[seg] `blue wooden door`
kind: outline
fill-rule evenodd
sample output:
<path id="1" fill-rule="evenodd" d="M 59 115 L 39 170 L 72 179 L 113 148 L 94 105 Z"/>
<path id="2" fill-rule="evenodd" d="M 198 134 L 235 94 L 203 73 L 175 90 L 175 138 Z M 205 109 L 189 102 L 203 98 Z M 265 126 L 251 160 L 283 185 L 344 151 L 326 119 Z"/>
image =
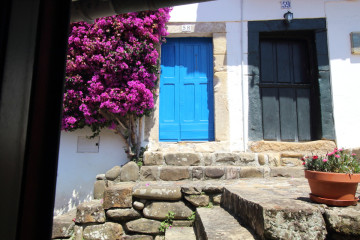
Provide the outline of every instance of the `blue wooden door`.
<path id="1" fill-rule="evenodd" d="M 214 140 L 213 91 L 213 73 L 212 40 L 209 38 L 169 38 L 166 43 L 162 45 L 161 58 L 160 98 L 160 105 L 159 134 L 160 141 L 205 141 Z"/>

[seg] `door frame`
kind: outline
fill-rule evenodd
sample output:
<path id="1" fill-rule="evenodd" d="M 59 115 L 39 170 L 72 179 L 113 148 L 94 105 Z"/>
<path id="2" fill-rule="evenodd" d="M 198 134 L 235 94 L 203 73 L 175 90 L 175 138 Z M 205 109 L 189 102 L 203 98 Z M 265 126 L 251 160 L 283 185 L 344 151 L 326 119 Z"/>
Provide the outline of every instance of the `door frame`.
<path id="1" fill-rule="evenodd" d="M 230 123 L 230 119 L 227 84 L 228 80 L 227 71 L 227 37 L 226 22 L 169 22 L 167 25 L 167 30 L 170 34 L 165 38 L 192 37 L 208 37 L 212 39 L 213 45 L 213 67 L 212 65 L 213 73 L 214 105 L 214 130 L 215 140 L 211 142 L 206 142 L 205 145 L 209 146 L 213 149 L 229 149 L 230 133 L 229 129 Z M 159 141 L 159 103 L 160 97 L 156 97 L 154 100 L 154 111 L 151 112 L 150 116 L 144 119 L 144 142 L 149 142 L 149 150 L 156 149 L 161 145 Z M 187 32 L 181 31 L 183 25 L 191 25 L 191 31 Z M 161 50 L 159 43 L 158 50 Z M 157 92 L 157 96 L 159 96 L 159 92 Z"/>
<path id="2" fill-rule="evenodd" d="M 321 110 L 319 114 L 319 125 L 316 131 L 316 135 L 318 139 L 323 139 L 334 140 L 335 136 L 332 99 L 330 80 L 330 72 L 327 40 L 326 19 L 322 18 L 317 19 L 294 19 L 290 25 L 286 25 L 283 20 L 261 21 L 252 21 L 248 22 L 248 60 L 249 94 L 249 124 L 248 128 L 250 141 L 256 141 L 263 140 L 262 115 L 261 101 L 259 88 L 260 76 L 260 35 L 264 33 L 295 31 L 309 31 L 314 34 L 315 48 L 314 52 L 317 65 L 316 70 L 317 77 L 315 84 L 318 88 L 319 93 L 319 104 Z"/>

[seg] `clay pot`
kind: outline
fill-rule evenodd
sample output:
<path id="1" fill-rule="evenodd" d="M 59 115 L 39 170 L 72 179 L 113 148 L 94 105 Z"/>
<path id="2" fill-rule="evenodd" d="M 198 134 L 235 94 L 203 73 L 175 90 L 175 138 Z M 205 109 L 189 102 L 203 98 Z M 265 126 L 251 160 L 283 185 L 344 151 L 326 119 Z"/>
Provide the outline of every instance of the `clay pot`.
<path id="1" fill-rule="evenodd" d="M 359 199 L 354 196 L 356 192 L 358 184 L 360 181 L 360 174 L 333 173 L 313 171 L 305 170 L 305 176 L 308 180 L 309 184 L 311 190 L 310 199 L 315 202 L 322 203 L 332 206 L 345 206 L 356 205 Z"/>

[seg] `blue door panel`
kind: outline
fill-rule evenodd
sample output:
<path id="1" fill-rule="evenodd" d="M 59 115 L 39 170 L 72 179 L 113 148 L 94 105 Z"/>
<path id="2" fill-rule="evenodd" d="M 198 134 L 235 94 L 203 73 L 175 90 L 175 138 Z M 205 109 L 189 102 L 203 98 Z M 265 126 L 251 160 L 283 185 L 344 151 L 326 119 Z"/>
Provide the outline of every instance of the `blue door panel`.
<path id="1" fill-rule="evenodd" d="M 160 110 L 159 131 L 160 141 L 205 141 L 214 140 L 213 99 L 213 78 L 212 43 L 211 39 L 205 38 L 184 38 L 178 39 L 167 39 L 167 43 L 162 45 L 160 91 Z"/>

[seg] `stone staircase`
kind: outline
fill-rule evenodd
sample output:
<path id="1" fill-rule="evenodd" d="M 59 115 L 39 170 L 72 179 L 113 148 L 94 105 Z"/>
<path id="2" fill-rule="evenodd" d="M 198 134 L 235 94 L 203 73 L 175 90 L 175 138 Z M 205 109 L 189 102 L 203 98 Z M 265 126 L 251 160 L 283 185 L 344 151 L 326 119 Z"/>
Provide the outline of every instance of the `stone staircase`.
<path id="1" fill-rule="evenodd" d="M 252 240 L 257 239 L 256 236 L 238 222 L 239 221 L 235 218 L 228 212 L 220 207 L 216 206 L 212 208 L 198 208 L 196 212 L 197 212 L 195 224 L 196 234 L 199 240 L 221 240 L 225 239 L 232 240 Z"/>
<path id="2" fill-rule="evenodd" d="M 120 182 L 107 187 L 104 192 L 104 200 L 97 200 L 79 205 L 75 214 L 70 212 L 67 221 L 65 216 L 54 217 L 53 239 L 91 240 L 98 239 L 127 239 L 158 240 L 207 239 L 211 240 L 242 239 L 282 239 L 286 240 L 301 239 L 360 239 L 360 206 L 340 207 L 329 207 L 325 205 L 312 203 L 309 199 L 309 189 L 306 179 L 300 178 L 268 177 L 270 178 L 259 178 L 227 180 L 140 182 Z M 166 230 L 165 235 L 159 231 L 159 227 L 169 211 L 174 212 L 175 216 L 171 228 Z M 193 211 L 196 211 L 195 224 L 191 218 Z"/>
<path id="3" fill-rule="evenodd" d="M 123 166 L 116 166 L 104 174 L 99 174 L 94 185 L 94 201 L 79 205 L 76 212 L 54 218 L 53 239 L 90 240 L 100 239 L 145 240 L 188 240 L 277 239 L 291 240 L 296 239 L 360 239 L 360 207 L 336 208 L 310 202 L 309 197 L 310 190 L 305 179 L 299 158 L 307 151 L 316 152 L 326 152 L 326 149 L 304 147 L 303 152 L 290 151 L 277 153 L 266 150 L 266 142 L 261 152 L 254 153 L 246 152 L 230 152 L 215 150 L 207 145 L 190 143 L 175 146 L 170 144 L 163 145 L 157 149 L 146 152 L 144 156 L 144 166 L 140 167 L 134 162 L 130 162 Z M 166 221 L 169 211 L 175 214 L 172 224 L 164 233 L 159 231 L 162 222 Z M 194 148 L 202 151 L 195 152 Z"/>

